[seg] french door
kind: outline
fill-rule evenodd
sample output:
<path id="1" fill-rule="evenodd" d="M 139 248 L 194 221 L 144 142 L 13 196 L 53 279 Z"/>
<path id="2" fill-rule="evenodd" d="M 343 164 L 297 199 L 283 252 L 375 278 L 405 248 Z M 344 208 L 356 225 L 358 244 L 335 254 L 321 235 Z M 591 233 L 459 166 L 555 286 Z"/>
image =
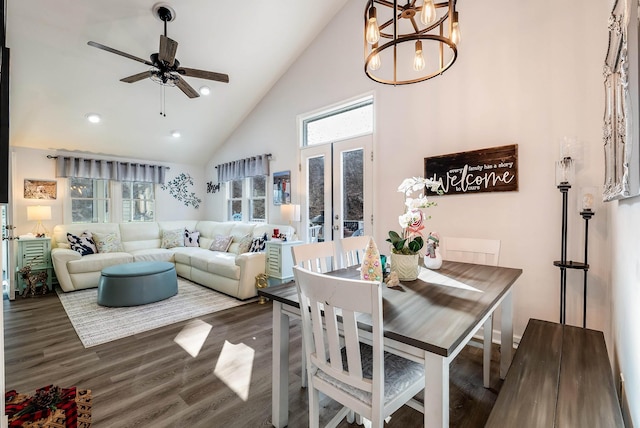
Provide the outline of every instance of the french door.
<path id="1" fill-rule="evenodd" d="M 308 242 L 336 240 L 344 237 L 362 235 L 372 235 L 372 223 L 372 134 L 342 141 L 301 148 L 301 176 L 303 181 L 302 188 L 304 197 L 302 213 L 303 227 L 307 232 L 300 235 Z"/>

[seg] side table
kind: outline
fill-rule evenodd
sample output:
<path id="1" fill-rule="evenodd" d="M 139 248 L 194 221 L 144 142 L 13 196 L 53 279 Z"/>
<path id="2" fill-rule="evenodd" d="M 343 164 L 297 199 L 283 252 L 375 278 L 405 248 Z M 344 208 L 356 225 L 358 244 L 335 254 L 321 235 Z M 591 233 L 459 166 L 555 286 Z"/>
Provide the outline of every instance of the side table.
<path id="1" fill-rule="evenodd" d="M 266 273 L 270 279 L 274 279 L 279 283 L 286 282 L 293 279 L 293 270 L 294 263 L 291 248 L 294 246 L 302 244 L 302 241 L 289 241 L 271 240 L 266 242 L 265 250 L 266 254 Z"/>
<path id="2" fill-rule="evenodd" d="M 19 271 L 26 266 L 31 266 L 31 272 L 37 272 L 46 270 L 47 274 L 46 286 L 50 290 L 52 290 L 53 271 L 51 257 L 51 238 L 34 238 L 32 239 L 21 239 L 17 241 L 18 247 L 16 266 L 16 282 L 19 295 L 23 292 L 27 285 Z"/>

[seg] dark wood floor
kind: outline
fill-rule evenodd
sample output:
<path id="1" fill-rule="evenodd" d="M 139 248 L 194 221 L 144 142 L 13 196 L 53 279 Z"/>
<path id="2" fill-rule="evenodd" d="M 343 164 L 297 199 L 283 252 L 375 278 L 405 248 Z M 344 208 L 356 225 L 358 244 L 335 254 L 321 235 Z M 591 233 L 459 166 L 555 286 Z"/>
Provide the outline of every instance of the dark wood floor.
<path id="1" fill-rule="evenodd" d="M 173 341 L 186 325 L 187 321 L 88 349 L 83 348 L 55 293 L 36 297 L 4 302 L 5 354 L 6 388 L 32 394 L 36 388 L 51 384 L 63 387 L 75 386 L 93 391 L 93 419 L 95 428 L 112 427 L 270 427 L 271 413 L 271 304 L 261 305 L 254 303 L 198 318 L 213 327 L 198 355 L 194 358 Z M 494 349 L 492 361 L 492 387 L 486 390 L 482 385 L 482 354 L 480 349 L 467 347 L 452 364 L 450 380 L 450 415 L 452 427 L 483 427 L 502 383 L 498 378 L 498 351 Z M 245 345 L 254 351 L 248 396 L 244 401 L 213 372 L 225 342 Z M 300 388 L 300 325 L 295 321 L 292 328 L 290 391 L 290 427 L 307 427 L 307 391 Z M 393 415 L 388 427 L 423 427 L 421 414 L 405 406 Z M 335 403 L 325 400 L 323 414 L 328 420 L 337 408 Z M 350 427 L 344 420 L 340 427 Z M 239 363 L 240 359 L 232 358 L 232 362 Z M 233 372 L 233 366 L 226 368 Z"/>

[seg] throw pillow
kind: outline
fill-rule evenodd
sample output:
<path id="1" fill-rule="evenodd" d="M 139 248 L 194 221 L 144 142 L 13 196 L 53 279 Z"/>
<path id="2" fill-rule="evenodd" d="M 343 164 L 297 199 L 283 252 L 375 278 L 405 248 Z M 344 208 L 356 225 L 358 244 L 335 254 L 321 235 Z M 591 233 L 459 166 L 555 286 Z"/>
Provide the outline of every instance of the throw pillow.
<path id="1" fill-rule="evenodd" d="M 251 247 L 253 240 L 252 236 L 248 234 L 240 238 L 234 238 L 234 242 L 237 239 L 238 245 L 236 253 L 238 254 L 242 254 L 248 252 Z"/>
<path id="2" fill-rule="evenodd" d="M 167 230 L 162 230 L 162 237 L 161 248 L 167 249 L 177 247 L 184 247 L 185 243 L 184 238 L 184 229 L 180 228 L 181 229 Z"/>
<path id="3" fill-rule="evenodd" d="M 184 231 L 184 242 L 186 247 L 199 247 L 199 240 L 200 232 L 196 231 L 190 231 L 186 228 Z"/>
<path id="4" fill-rule="evenodd" d="M 212 251 L 226 252 L 231 244 L 232 240 L 232 236 L 215 235 L 212 241 L 212 243 L 209 249 Z"/>
<path id="5" fill-rule="evenodd" d="M 84 231 L 80 236 L 77 236 L 67 232 L 67 238 L 72 250 L 76 251 L 81 254 L 81 256 L 92 254 L 96 254 L 97 250 L 96 246 L 92 238 L 92 234 L 88 231 Z"/>
<path id="6" fill-rule="evenodd" d="M 124 251 L 123 246 L 120 239 L 117 234 L 112 232 L 104 234 L 102 233 L 94 233 L 93 238 L 99 253 L 107 253 L 120 252 Z"/>
<path id="7" fill-rule="evenodd" d="M 259 252 L 264 251 L 266 246 L 266 242 L 268 238 L 266 232 L 262 237 L 254 238 L 250 247 L 249 252 Z"/>

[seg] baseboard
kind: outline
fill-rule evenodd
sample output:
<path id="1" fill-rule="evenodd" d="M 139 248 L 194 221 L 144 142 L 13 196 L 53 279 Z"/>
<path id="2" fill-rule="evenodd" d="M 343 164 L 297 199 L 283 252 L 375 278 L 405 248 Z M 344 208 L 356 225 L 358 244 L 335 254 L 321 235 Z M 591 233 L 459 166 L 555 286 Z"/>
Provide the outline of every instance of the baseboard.
<path id="1" fill-rule="evenodd" d="M 501 335 L 500 330 L 495 330 L 495 328 L 492 332 L 492 343 L 496 344 L 501 345 Z M 473 340 L 480 343 L 484 340 L 484 336 L 481 330 L 473 336 Z M 517 349 L 521 340 L 521 335 L 514 335 L 513 342 L 514 347 Z M 473 342 L 469 342 L 473 346 L 477 346 L 482 347 L 482 345 L 478 345 Z"/>

